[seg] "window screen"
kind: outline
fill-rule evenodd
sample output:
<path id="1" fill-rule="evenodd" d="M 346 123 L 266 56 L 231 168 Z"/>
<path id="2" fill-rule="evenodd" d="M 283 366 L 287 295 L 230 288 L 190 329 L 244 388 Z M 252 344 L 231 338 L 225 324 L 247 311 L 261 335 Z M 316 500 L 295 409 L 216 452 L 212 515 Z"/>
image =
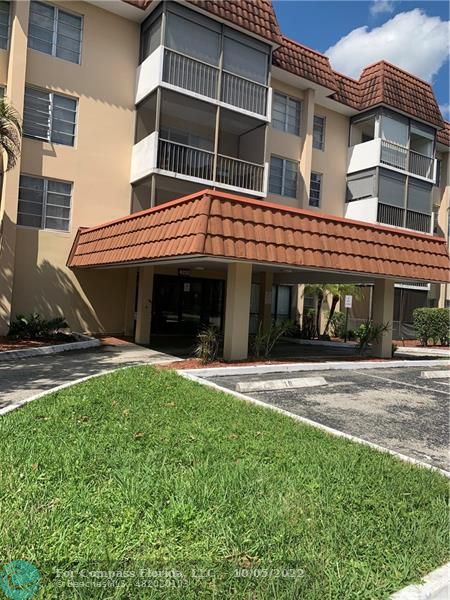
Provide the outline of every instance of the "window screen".
<path id="1" fill-rule="evenodd" d="M 177 15 L 171 12 L 167 13 L 166 36 L 166 46 L 183 54 L 213 65 L 218 65 L 220 52 L 220 35 L 216 32 L 195 22 Z"/>
<path id="2" fill-rule="evenodd" d="M 224 47 L 223 66 L 224 70 L 262 84 L 266 84 L 267 80 L 268 55 L 258 50 L 228 37 L 224 37 Z"/>
<path id="3" fill-rule="evenodd" d="M 375 185 L 375 170 L 367 171 L 347 176 L 347 200 L 348 202 L 359 199 L 373 197 Z"/>
<path id="4" fill-rule="evenodd" d="M 82 17 L 60 9 L 54 6 L 32 0 L 30 7 L 28 42 L 30 48 L 55 56 L 74 63 L 80 63 L 82 32 Z"/>
<path id="5" fill-rule="evenodd" d="M 381 168 L 379 176 L 379 185 L 378 194 L 379 202 L 393 206 L 404 207 L 404 198 L 405 194 L 406 176 L 382 169 Z"/>
<path id="6" fill-rule="evenodd" d="M 407 209 L 429 215 L 430 215 L 432 210 L 431 203 L 431 197 L 432 185 L 422 181 L 411 178 L 410 177 L 408 187 L 408 200 Z"/>
<path id="7" fill-rule="evenodd" d="M 72 184 L 68 182 L 64 182 L 23 175 L 20 177 L 19 190 L 18 217 L 18 224 L 32 227 L 68 231 L 70 222 Z"/>

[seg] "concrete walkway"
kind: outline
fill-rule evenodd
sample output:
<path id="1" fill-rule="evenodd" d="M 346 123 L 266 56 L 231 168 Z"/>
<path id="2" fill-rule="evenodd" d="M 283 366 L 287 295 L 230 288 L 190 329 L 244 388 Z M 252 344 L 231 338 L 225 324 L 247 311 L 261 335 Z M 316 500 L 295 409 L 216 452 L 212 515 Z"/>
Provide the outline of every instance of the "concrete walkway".
<path id="1" fill-rule="evenodd" d="M 88 350 L 68 352 L 40 357 L 26 358 L 10 362 L 0 363 L 0 410 L 14 404 L 19 403 L 34 395 L 44 392 L 61 385 L 81 378 L 122 367 L 140 364 L 161 364 L 171 362 L 178 359 L 173 356 L 132 344 L 126 344 L 118 346 L 105 346 Z"/>

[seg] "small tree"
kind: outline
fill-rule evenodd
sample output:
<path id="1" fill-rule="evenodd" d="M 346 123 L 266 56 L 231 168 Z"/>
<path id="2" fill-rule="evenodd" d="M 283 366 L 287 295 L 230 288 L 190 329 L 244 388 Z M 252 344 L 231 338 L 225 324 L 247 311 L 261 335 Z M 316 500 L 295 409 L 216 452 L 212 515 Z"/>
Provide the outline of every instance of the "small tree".
<path id="1" fill-rule="evenodd" d="M 5 172 L 11 169 L 15 166 L 20 155 L 22 128 L 20 115 L 12 105 L 8 103 L 5 99 L 0 99 L 0 148 L 6 155 L 6 168 L 2 169 Z"/>
<path id="2" fill-rule="evenodd" d="M 360 287 L 352 284 L 313 284 L 305 286 L 305 294 L 316 295 L 317 299 L 316 328 L 318 338 L 319 337 L 327 335 L 338 303 L 344 295 L 351 295 L 358 299 L 362 298 L 362 291 Z M 329 314 L 328 319 L 322 334 L 320 334 L 320 316 L 324 300 L 327 294 L 332 294 L 332 301 Z"/>

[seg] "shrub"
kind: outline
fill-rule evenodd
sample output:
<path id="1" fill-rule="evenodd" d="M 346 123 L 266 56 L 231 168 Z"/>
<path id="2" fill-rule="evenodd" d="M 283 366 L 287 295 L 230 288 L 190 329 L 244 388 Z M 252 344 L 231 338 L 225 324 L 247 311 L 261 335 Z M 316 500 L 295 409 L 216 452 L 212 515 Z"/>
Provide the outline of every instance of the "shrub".
<path id="1" fill-rule="evenodd" d="M 335 337 L 344 338 L 345 334 L 345 313 L 336 311 L 333 315 L 331 319 L 331 328 L 332 332 Z"/>
<path id="2" fill-rule="evenodd" d="M 56 336 L 60 333 L 62 329 L 66 329 L 68 325 L 64 317 L 55 317 L 51 319 L 44 319 L 37 313 L 33 313 L 27 316 L 23 315 L 17 315 L 14 321 L 11 321 L 8 336 L 18 339 L 26 339 L 33 340 L 41 338 L 51 338 Z"/>
<path id="3" fill-rule="evenodd" d="M 282 336 L 292 334 L 295 329 L 295 325 L 291 321 L 288 320 L 280 322 L 273 322 L 270 327 L 266 332 L 263 332 L 262 323 L 259 324 L 258 332 L 253 341 L 253 352 L 255 357 L 269 357 L 273 349 Z"/>
<path id="4" fill-rule="evenodd" d="M 304 339 L 313 339 L 317 337 L 316 316 L 316 309 L 308 309 L 303 313 L 302 322 L 302 332 L 301 337 Z"/>
<path id="5" fill-rule="evenodd" d="M 449 345 L 450 313 L 449 309 L 443 308 L 427 308 L 416 308 L 413 312 L 413 321 L 415 330 L 418 338 L 423 346 L 427 346 L 430 339 L 436 344 Z"/>
<path id="6" fill-rule="evenodd" d="M 370 344 L 375 342 L 379 342 L 382 336 L 385 332 L 389 330 L 389 324 L 375 324 L 368 319 L 365 323 L 361 324 L 359 328 L 356 331 L 356 336 L 358 340 L 358 351 L 362 354 L 367 350 Z"/>
<path id="7" fill-rule="evenodd" d="M 217 356 L 219 348 L 219 332 L 216 326 L 208 326 L 198 333 L 197 338 L 197 344 L 194 353 L 197 358 L 199 358 L 202 364 L 207 364 L 214 361 Z"/>

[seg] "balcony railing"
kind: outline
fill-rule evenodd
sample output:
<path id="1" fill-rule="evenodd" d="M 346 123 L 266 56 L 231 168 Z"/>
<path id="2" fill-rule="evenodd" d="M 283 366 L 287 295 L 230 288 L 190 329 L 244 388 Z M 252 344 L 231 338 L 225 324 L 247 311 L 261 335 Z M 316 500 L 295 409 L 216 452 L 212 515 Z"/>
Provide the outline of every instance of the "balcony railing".
<path id="1" fill-rule="evenodd" d="M 163 170 L 216 183 L 258 192 L 264 192 L 264 166 L 239 159 L 222 155 L 217 156 L 216 174 L 214 174 L 214 153 L 190 146 L 159 138 L 157 167 Z"/>
<path id="2" fill-rule="evenodd" d="M 160 169 L 202 179 L 211 181 L 213 178 L 213 172 L 214 154 L 208 151 L 166 140 L 160 138 L 159 143 L 158 160 L 157 164 Z"/>
<path id="3" fill-rule="evenodd" d="M 267 88 L 265 86 L 224 71 L 222 78 L 221 100 L 226 103 L 258 114 L 266 115 Z"/>
<path id="4" fill-rule="evenodd" d="M 217 87 L 219 75 L 219 70 L 208 64 L 185 56 L 171 50 L 166 49 L 164 53 L 163 80 L 172 85 L 212 98 L 217 98 Z"/>
<path id="5" fill-rule="evenodd" d="M 406 213 L 406 226 L 407 228 L 426 233 L 431 233 L 431 216 L 426 214 L 420 213 L 415 211 L 407 210 Z"/>
<path id="6" fill-rule="evenodd" d="M 388 165 L 403 170 L 428 179 L 432 179 L 434 175 L 433 170 L 434 162 L 434 158 L 419 153 L 408 149 L 401 145 L 385 140 L 381 140 L 381 150 L 380 163 Z"/>
<path id="7" fill-rule="evenodd" d="M 380 223 L 396 227 L 404 227 L 404 212 L 405 212 L 403 208 L 380 203 L 378 203 L 377 214 L 377 222 Z"/>
<path id="8" fill-rule="evenodd" d="M 220 74 L 219 68 L 169 49 L 164 49 L 163 81 L 173 85 L 213 99 L 218 99 L 218 85 Z M 267 99 L 268 87 L 233 74 L 223 71 L 222 76 L 220 101 L 254 113 L 265 116 L 267 111 Z"/>
<path id="9" fill-rule="evenodd" d="M 260 192 L 264 192 L 264 166 L 234 158 L 222 155 L 218 155 L 216 179 L 218 183 Z"/>
<path id="10" fill-rule="evenodd" d="M 434 159 L 433 158 L 416 152 L 411 150 L 409 153 L 409 172 L 413 173 L 420 176 L 428 179 L 432 179 L 434 175 L 433 170 Z"/>
<path id="11" fill-rule="evenodd" d="M 410 210 L 406 210 L 403 208 L 380 203 L 378 203 L 377 214 L 377 222 L 396 227 L 405 227 L 409 229 L 426 233 L 431 233 L 431 217 L 430 215 Z"/>

